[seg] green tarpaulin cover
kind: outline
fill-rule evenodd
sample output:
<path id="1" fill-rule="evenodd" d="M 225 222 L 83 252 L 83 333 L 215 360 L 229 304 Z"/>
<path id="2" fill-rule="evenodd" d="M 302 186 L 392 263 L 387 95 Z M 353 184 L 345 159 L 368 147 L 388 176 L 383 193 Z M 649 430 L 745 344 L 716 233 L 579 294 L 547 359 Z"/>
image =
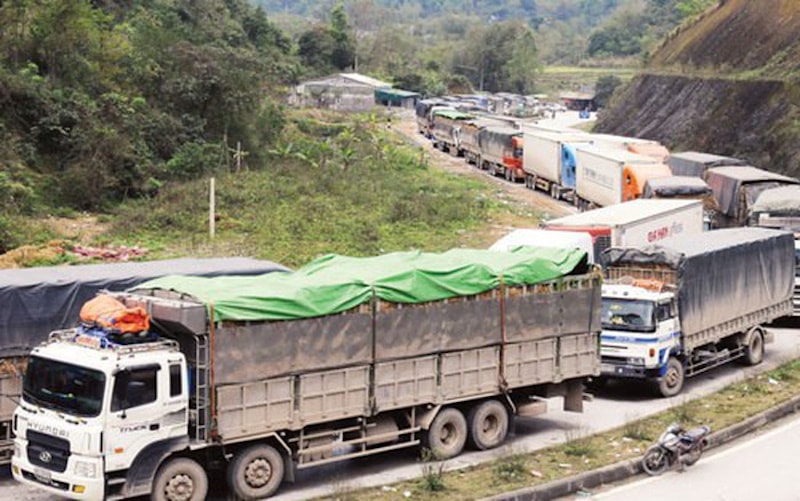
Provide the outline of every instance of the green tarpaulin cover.
<path id="1" fill-rule="evenodd" d="M 140 285 L 135 289 L 166 289 L 188 294 L 209 305 L 214 305 L 215 320 L 284 320 L 316 317 L 342 312 L 370 301 L 373 295 L 385 301 L 400 303 L 419 303 L 477 294 L 499 287 L 501 280 L 511 286 L 537 283 L 557 278 L 585 268 L 586 254 L 581 250 L 522 247 L 511 252 L 459 249 L 442 253 L 400 252 L 375 257 L 359 258 L 336 255 L 323 256 L 294 272 L 245 277 L 226 277 L 206 278 L 174 275 L 153 280 Z"/>

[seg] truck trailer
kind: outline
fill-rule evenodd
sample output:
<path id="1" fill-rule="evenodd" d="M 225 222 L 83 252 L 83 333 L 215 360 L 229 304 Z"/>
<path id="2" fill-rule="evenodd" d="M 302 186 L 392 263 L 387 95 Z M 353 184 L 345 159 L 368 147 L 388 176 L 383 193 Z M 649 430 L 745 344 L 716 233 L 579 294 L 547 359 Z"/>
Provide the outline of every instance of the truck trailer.
<path id="1" fill-rule="evenodd" d="M 779 229 L 792 232 L 795 238 L 795 252 L 796 260 L 793 301 L 794 306 L 793 313 L 795 317 L 800 316 L 800 185 L 791 185 L 764 190 L 750 209 L 749 218 L 749 225 L 757 227 Z"/>
<path id="2" fill-rule="evenodd" d="M 718 217 L 718 226 L 722 228 L 744 226 L 747 222 L 751 208 L 757 201 L 761 193 L 777 187 L 800 184 L 800 180 L 754 167 L 750 166 L 726 166 L 707 169 L 706 180 L 713 192 L 720 209 Z"/>
<path id="3" fill-rule="evenodd" d="M 659 163 L 666 163 L 670 154 L 668 149 L 657 141 L 639 138 L 607 134 L 594 133 L 592 136 L 596 145 L 603 148 L 615 148 L 632 153 L 648 157 Z"/>
<path id="4" fill-rule="evenodd" d="M 669 168 L 650 157 L 636 154 L 620 149 L 581 144 L 575 146 L 577 161 L 575 205 L 580 209 L 584 210 L 613 205 L 640 197 L 645 183 L 648 179 L 672 175 Z"/>
<path id="5" fill-rule="evenodd" d="M 524 131 L 523 164 L 523 169 L 525 173 L 525 183 L 528 188 L 542 190 L 549 193 L 552 198 L 572 200 L 574 196 L 576 177 L 576 163 L 570 160 L 574 157 L 564 149 L 567 144 L 592 144 L 591 135 L 583 132 L 561 133 L 547 132 L 528 129 Z"/>
<path id="6" fill-rule="evenodd" d="M 272 262 L 241 257 L 237 258 L 174 259 L 143 262 L 111 263 L 68 266 L 58 266 L 0 270 L 0 343 L 0 464 L 9 464 L 13 449 L 12 417 L 21 393 L 22 379 L 31 349 L 45 341 L 51 331 L 75 326 L 81 306 L 101 290 L 110 288 L 123 289 L 163 276 L 176 273 L 201 276 L 234 275 L 258 275 L 274 271 L 289 271 L 284 267 Z"/>
<path id="7" fill-rule="evenodd" d="M 479 134 L 482 129 L 492 126 L 497 127 L 509 126 L 510 122 L 505 121 L 500 117 L 479 116 L 479 117 L 464 122 L 461 127 L 461 140 L 460 144 L 461 152 L 467 163 L 477 165 L 479 164 L 481 154 L 479 140 Z"/>
<path id="8" fill-rule="evenodd" d="M 705 179 L 706 175 L 706 171 L 710 168 L 724 166 L 743 166 L 748 165 L 746 161 L 734 158 L 707 153 L 691 151 L 672 153 L 666 161 L 675 176 L 690 176 Z"/>
<path id="9" fill-rule="evenodd" d="M 603 330 L 601 338 L 602 378 L 646 379 L 654 382 L 660 395 L 669 398 L 681 392 L 686 377 L 698 374 L 733 360 L 741 360 L 750 366 L 761 363 L 764 353 L 764 345 L 774 339 L 764 325 L 792 313 L 794 243 L 792 233 L 756 228 L 737 228 L 676 237 L 645 248 L 610 248 L 604 254 L 607 279 L 603 286 Z"/>
<path id="10" fill-rule="evenodd" d="M 523 139 L 521 130 L 508 127 L 487 126 L 478 132 L 478 142 L 480 150 L 480 156 L 478 164 L 479 168 L 486 170 L 493 176 L 501 176 L 510 181 L 515 182 L 520 179 L 524 179 L 524 172 L 522 168 L 523 150 Z"/>
<path id="11" fill-rule="evenodd" d="M 92 326 L 52 333 L 50 340 L 32 352 L 21 401 L 15 413 L 16 440 L 11 472 L 18 481 L 73 499 L 112 499 L 150 494 L 154 500 L 203 500 L 208 489 L 207 469 L 224 467 L 229 488 L 240 499 L 261 499 L 271 495 L 298 470 L 397 449 L 423 446 L 440 460 L 458 455 L 466 445 L 487 450 L 504 442 L 513 415 L 534 416 L 546 411 L 548 397 L 563 396 L 565 410 L 582 411 L 583 380 L 599 373 L 600 274 L 587 264 L 585 253 L 575 250 L 522 248 L 510 253 L 461 249 L 439 254 L 405 252 L 370 258 L 324 256 L 293 273 L 243 278 L 168 277 L 143 284 L 135 290 L 111 295 L 127 308 L 148 313 L 151 327 L 126 344 Z"/>
<path id="12" fill-rule="evenodd" d="M 543 223 L 542 227 L 549 230 L 581 232 L 589 233 L 593 237 L 595 258 L 599 259 L 603 251 L 610 247 L 643 247 L 669 237 L 685 234 L 696 235 L 702 232 L 704 228 L 703 202 L 696 200 L 640 199 L 551 220 Z"/>
<path id="13" fill-rule="evenodd" d="M 441 109 L 433 112 L 432 139 L 434 147 L 443 151 L 447 151 L 454 156 L 462 156 L 462 151 L 461 143 L 462 139 L 462 131 L 464 124 L 475 117 L 471 114 L 453 110 Z"/>

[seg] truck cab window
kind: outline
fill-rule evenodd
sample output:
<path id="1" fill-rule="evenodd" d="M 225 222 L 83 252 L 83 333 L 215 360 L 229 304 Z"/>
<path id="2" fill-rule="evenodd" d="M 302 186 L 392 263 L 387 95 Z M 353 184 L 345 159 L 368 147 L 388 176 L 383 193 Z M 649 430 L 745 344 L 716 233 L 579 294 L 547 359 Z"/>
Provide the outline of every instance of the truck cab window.
<path id="1" fill-rule="evenodd" d="M 170 397 L 180 396 L 182 392 L 181 366 L 178 364 L 173 364 L 169 366 L 170 382 Z"/>
<path id="2" fill-rule="evenodd" d="M 670 303 L 666 303 L 657 305 L 656 314 L 656 320 L 660 322 L 661 321 L 669 320 L 672 316 L 672 309 Z"/>
<path id="3" fill-rule="evenodd" d="M 156 401 L 157 395 L 157 367 L 148 367 L 144 368 L 135 368 L 122 371 L 116 375 L 115 380 L 111 406 L 111 412 L 128 409 L 140 406 Z"/>

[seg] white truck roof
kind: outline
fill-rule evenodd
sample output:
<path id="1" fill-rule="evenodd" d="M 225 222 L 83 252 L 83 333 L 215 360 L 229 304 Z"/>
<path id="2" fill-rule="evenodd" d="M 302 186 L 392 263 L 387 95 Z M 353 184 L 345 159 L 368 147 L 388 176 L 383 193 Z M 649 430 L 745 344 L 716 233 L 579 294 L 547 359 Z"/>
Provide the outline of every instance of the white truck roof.
<path id="1" fill-rule="evenodd" d="M 538 229 L 518 229 L 509 233 L 490 246 L 489 250 L 500 251 L 509 251 L 521 246 L 556 248 L 579 249 L 587 252 L 589 263 L 594 262 L 592 237 L 587 233 L 564 231 L 558 231 Z"/>
<path id="2" fill-rule="evenodd" d="M 583 227 L 600 226 L 607 226 L 611 227 L 622 226 L 672 211 L 680 210 L 693 205 L 702 205 L 702 201 L 698 200 L 670 199 L 639 199 L 622 203 L 559 218 L 547 221 L 546 226 L 579 226 Z"/>
<path id="3" fill-rule="evenodd" d="M 612 146 L 601 146 L 596 143 L 591 144 L 576 144 L 576 151 L 587 153 L 602 158 L 619 162 L 634 164 L 651 164 L 658 163 L 655 159 L 651 157 L 630 152 L 624 149 L 616 148 Z M 592 135 L 593 139 L 596 137 Z"/>

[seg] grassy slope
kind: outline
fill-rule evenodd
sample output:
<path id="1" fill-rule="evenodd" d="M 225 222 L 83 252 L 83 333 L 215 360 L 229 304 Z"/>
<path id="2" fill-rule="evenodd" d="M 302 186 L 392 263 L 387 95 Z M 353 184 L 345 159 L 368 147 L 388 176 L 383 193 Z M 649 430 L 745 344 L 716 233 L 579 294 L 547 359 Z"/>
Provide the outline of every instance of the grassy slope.
<path id="1" fill-rule="evenodd" d="M 274 260 L 290 266 L 299 266 L 319 255 L 331 252 L 354 255 L 370 255 L 398 250 L 419 249 L 437 251 L 460 246 L 483 246 L 488 245 L 493 222 L 536 225 L 538 221 L 530 210 L 498 201 L 492 189 L 480 182 L 444 173 L 429 166 L 420 152 L 384 130 L 379 121 L 360 118 L 341 124 L 332 123 L 333 117 L 313 117 L 298 115 L 282 143 L 274 150 L 270 166 L 264 170 L 220 175 L 217 181 L 217 238 L 212 244 L 207 237 L 208 186 L 206 180 L 165 187 L 155 199 L 133 202 L 124 207 L 112 221 L 113 231 L 104 238 L 115 243 L 143 245 L 156 250 L 155 257 L 181 255 L 247 255 Z"/>

